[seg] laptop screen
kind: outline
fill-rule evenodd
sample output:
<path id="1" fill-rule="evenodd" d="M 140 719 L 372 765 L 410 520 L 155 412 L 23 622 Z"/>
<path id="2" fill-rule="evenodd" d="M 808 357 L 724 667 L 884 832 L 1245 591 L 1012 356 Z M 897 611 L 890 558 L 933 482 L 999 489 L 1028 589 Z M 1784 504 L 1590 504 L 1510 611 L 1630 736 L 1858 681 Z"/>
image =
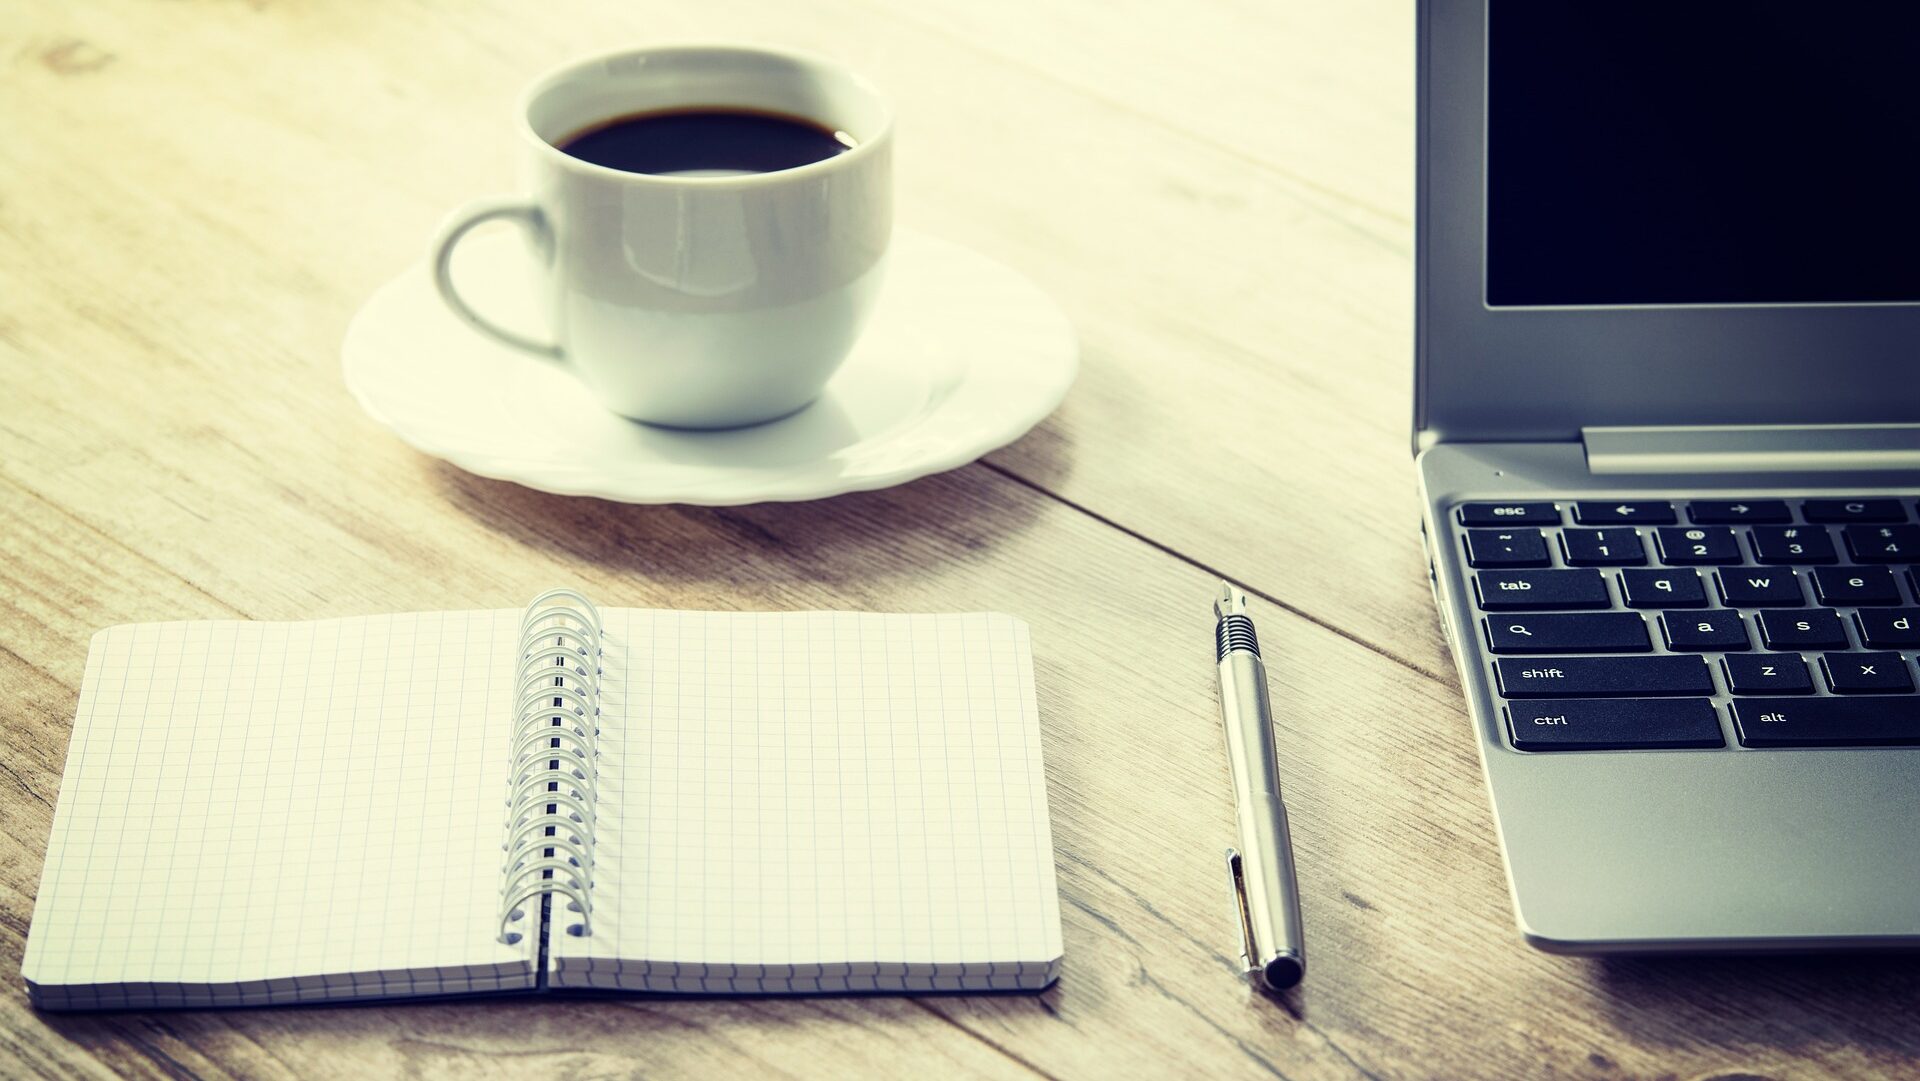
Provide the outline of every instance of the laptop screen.
<path id="1" fill-rule="evenodd" d="M 1619 0 L 1605 4 L 1489 0 L 1485 296 L 1489 306 L 1750 305 L 1920 302 L 1920 3 L 1750 0 Z"/>

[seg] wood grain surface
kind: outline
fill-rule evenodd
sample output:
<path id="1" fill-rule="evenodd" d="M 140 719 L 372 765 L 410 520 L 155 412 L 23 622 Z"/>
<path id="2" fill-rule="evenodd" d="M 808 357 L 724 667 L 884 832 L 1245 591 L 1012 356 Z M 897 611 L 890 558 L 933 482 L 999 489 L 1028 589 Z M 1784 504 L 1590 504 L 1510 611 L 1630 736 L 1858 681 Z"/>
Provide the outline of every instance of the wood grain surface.
<path id="1" fill-rule="evenodd" d="M 1425 585 L 1409 446 L 1413 9 L 1407 0 L 1136 2 L 552 2 L 0 1 L 0 1063 L 4 1077 L 794 1077 L 1775 1078 L 1920 1076 L 1920 968 L 1907 959 L 1577 960 L 1534 953 L 1518 938 L 1463 707 Z M 209 617 L 289 619 L 398 610 L 511 605 L 554 583 L 580 583 L 608 604 L 716 608 L 1009 609 L 1033 623 L 1066 936 L 1065 976 L 1047 993 L 1016 997 L 527 1000 L 154 1014 L 37 1015 L 17 978 L 89 634 L 110 622 Z M 707 510 L 568 500 L 470 476 L 409 451 L 357 411 L 336 374 L 340 333 L 364 296 L 414 258 L 445 208 L 513 185 L 510 106 L 523 82 L 567 56 L 621 42 L 738 38 L 814 48 L 865 70 L 897 99 L 899 219 L 1018 265 L 1062 300 L 1084 338 L 1084 375 L 1060 413 L 988 461 L 889 491 L 802 505 Z M 1307 985 L 1275 1003 L 1240 982 L 1220 851 L 1232 833 L 1207 644 L 1209 585 L 1221 573 L 1250 589 L 1273 670 L 1313 964 Z"/>

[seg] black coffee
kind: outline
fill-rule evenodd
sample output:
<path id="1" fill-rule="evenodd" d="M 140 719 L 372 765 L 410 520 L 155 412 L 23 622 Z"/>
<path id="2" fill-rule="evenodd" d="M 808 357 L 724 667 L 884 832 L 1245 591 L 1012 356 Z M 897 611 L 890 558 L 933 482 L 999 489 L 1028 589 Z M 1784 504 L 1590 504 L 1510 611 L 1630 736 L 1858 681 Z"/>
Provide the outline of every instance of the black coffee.
<path id="1" fill-rule="evenodd" d="M 556 142 L 559 149 L 575 158 L 613 169 L 646 174 L 773 172 L 821 161 L 854 148 L 851 137 L 804 118 L 776 113 L 714 107 L 700 107 L 628 115 L 603 122 Z"/>

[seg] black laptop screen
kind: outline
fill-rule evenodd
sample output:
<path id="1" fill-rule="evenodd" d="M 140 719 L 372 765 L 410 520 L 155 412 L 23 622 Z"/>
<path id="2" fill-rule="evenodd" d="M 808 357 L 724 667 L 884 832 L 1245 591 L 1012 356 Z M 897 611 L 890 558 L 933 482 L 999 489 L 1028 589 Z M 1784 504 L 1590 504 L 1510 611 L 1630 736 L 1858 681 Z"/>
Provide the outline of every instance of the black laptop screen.
<path id="1" fill-rule="evenodd" d="M 1920 302 L 1920 2 L 1671 0 L 1610 2 L 1489 0 L 1486 298 L 1494 306 Z"/>

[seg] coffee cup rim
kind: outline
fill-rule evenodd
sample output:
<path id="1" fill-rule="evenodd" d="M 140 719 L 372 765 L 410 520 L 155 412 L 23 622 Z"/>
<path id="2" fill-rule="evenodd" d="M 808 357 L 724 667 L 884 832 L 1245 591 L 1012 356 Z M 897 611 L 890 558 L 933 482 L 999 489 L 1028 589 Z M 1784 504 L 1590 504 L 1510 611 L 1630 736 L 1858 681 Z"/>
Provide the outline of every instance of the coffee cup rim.
<path id="1" fill-rule="evenodd" d="M 816 52 L 755 43 L 690 41 L 615 48 L 570 59 L 535 78 L 519 95 L 516 122 L 521 135 L 565 170 L 635 184 L 685 188 L 742 189 L 787 183 L 814 173 L 852 167 L 891 140 L 895 116 L 889 100 L 873 82 L 850 67 Z M 722 176 L 680 176 L 631 172 L 589 162 L 566 153 L 535 130 L 531 117 L 534 103 L 557 84 L 584 69 L 627 56 L 698 52 L 767 55 L 838 74 L 877 102 L 881 119 L 873 136 L 861 139 L 845 152 L 799 166 L 767 172 Z"/>

